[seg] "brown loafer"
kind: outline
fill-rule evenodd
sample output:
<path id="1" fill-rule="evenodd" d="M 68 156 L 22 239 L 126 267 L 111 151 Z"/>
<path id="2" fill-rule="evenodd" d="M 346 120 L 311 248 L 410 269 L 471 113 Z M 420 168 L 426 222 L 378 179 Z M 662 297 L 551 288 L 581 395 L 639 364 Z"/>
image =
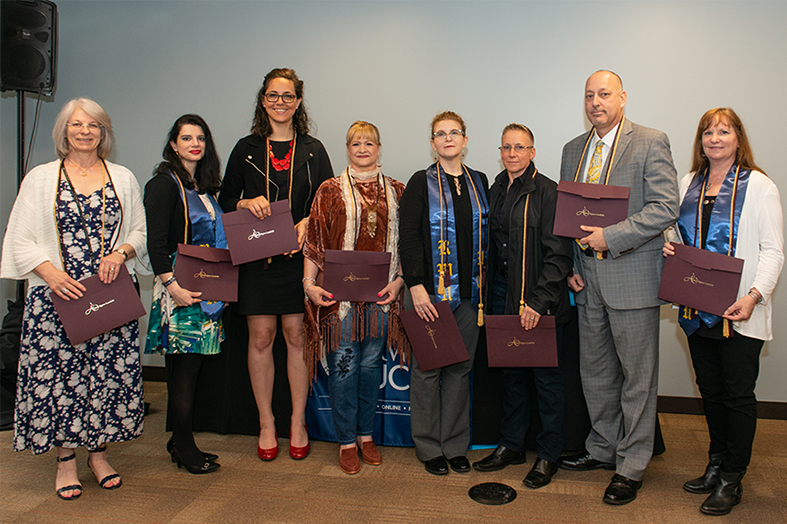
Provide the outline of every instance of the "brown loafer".
<path id="1" fill-rule="evenodd" d="M 356 447 L 352 447 L 354 448 L 340 449 L 340 467 L 342 471 L 350 475 L 358 473 L 360 470 L 360 463 L 358 455 L 358 451 Z"/>
<path id="2" fill-rule="evenodd" d="M 376 466 L 382 464 L 382 458 L 380 453 L 373 441 L 366 441 L 361 443 L 361 455 L 363 462 L 367 464 Z"/>

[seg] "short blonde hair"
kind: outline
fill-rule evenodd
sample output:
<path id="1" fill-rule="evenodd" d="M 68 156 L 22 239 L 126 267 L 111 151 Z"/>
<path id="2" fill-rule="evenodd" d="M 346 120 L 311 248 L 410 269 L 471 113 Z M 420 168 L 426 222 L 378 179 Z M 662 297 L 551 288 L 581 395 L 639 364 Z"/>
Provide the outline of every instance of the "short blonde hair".
<path id="1" fill-rule="evenodd" d="M 379 147 L 381 144 L 379 129 L 372 123 L 364 121 L 356 121 L 349 127 L 346 137 L 346 146 L 349 146 L 355 139 L 369 139 L 375 142 Z"/>
<path id="2" fill-rule="evenodd" d="M 432 120 L 431 125 L 431 133 L 434 133 L 434 129 L 437 124 L 442 121 L 449 120 L 454 121 L 460 124 L 461 130 L 464 135 L 466 135 L 466 126 L 464 121 L 461 116 L 457 113 L 452 111 L 443 111 L 435 116 Z"/>
<path id="3" fill-rule="evenodd" d="M 59 158 L 65 158 L 69 152 L 69 146 L 66 131 L 66 124 L 76 110 L 81 109 L 86 113 L 93 118 L 102 126 L 100 142 L 97 151 L 98 156 L 103 159 L 107 158 L 111 152 L 114 141 L 114 135 L 111 120 L 109 116 L 99 104 L 92 100 L 85 98 L 79 98 L 71 100 L 65 104 L 56 118 L 52 135 L 56 152 Z"/>

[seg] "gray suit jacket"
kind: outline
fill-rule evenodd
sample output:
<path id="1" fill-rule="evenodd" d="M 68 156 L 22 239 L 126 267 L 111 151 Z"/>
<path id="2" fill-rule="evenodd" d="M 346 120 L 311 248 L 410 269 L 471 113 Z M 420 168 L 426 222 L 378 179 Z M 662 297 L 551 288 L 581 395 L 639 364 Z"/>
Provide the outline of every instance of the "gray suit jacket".
<path id="1" fill-rule="evenodd" d="M 622 186 L 631 188 L 627 219 L 604 229 L 604 237 L 609 249 L 607 258 L 597 264 L 600 294 L 612 309 L 635 309 L 658 306 L 663 303 L 657 297 L 663 263 L 661 233 L 675 222 L 679 214 L 679 200 L 676 170 L 673 163 L 668 137 L 662 132 L 635 124 L 626 119 L 622 125 L 619 141 L 609 178 L 609 185 Z M 578 167 L 586 159 L 581 154 L 590 132 L 581 135 L 565 145 L 562 153 L 561 180 L 573 180 Z M 575 272 L 581 268 L 579 257 L 586 257 L 574 243 Z M 577 304 L 586 303 L 584 290 L 576 295 Z M 593 152 L 590 146 L 586 155 Z M 601 173 L 607 173 L 605 165 Z"/>

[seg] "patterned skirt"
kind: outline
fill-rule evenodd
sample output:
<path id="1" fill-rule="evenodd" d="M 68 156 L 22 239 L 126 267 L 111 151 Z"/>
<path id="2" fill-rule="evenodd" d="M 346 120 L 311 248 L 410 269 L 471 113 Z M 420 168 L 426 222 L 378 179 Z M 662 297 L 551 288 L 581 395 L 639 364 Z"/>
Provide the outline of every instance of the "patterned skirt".
<path id="1" fill-rule="evenodd" d="M 179 354 L 192 353 L 208 355 L 220 353 L 220 346 L 225 337 L 221 319 L 215 321 L 209 318 L 202 310 L 199 303 L 184 307 L 176 307 L 160 278 L 156 277 L 154 281 L 153 298 L 149 321 L 145 354 Z"/>
<path id="2" fill-rule="evenodd" d="M 29 448 L 36 454 L 44 453 L 57 446 L 95 448 L 106 442 L 122 442 L 137 438 L 142 434 L 144 409 L 141 368 L 139 357 L 139 328 L 136 320 L 75 346 L 71 345 L 49 295 L 48 286 L 37 286 L 32 288 L 26 300 L 22 328 L 16 400 L 14 446 L 17 451 Z"/>

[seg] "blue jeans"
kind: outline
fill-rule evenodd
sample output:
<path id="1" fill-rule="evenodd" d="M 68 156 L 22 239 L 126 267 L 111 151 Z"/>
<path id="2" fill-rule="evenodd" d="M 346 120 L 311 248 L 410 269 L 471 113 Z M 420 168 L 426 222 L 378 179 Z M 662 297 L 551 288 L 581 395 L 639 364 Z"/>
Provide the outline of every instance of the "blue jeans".
<path id="1" fill-rule="evenodd" d="M 373 337 L 367 336 L 361 340 L 352 341 L 350 333 L 352 324 L 359 313 L 354 306 L 343 321 L 341 329 L 345 334 L 336 349 L 328 353 L 327 358 L 329 373 L 329 389 L 330 401 L 337 437 L 341 445 L 356 443 L 356 436 L 369 436 L 373 433 L 375 415 L 380 386 L 382 382 L 382 357 L 386 346 L 388 327 L 388 314 L 377 306 L 365 312 L 365 324 L 369 326 L 373 315 L 377 315 L 377 323 L 380 327 L 379 336 Z"/>
<path id="2" fill-rule="evenodd" d="M 530 389 L 535 385 L 538 407 L 542 428 L 536 438 L 538 449 L 538 457 L 556 463 L 562 451 L 563 443 L 563 415 L 565 395 L 563 376 L 560 367 L 555 368 L 502 368 L 503 378 L 503 417 L 501 421 L 501 439 L 499 444 L 515 451 L 525 451 L 525 437 L 531 421 L 530 404 Z M 491 314 L 504 314 L 507 291 L 507 282 L 500 275 L 496 275 L 492 292 Z M 562 326 L 556 326 L 556 333 L 559 360 L 562 340 Z"/>

